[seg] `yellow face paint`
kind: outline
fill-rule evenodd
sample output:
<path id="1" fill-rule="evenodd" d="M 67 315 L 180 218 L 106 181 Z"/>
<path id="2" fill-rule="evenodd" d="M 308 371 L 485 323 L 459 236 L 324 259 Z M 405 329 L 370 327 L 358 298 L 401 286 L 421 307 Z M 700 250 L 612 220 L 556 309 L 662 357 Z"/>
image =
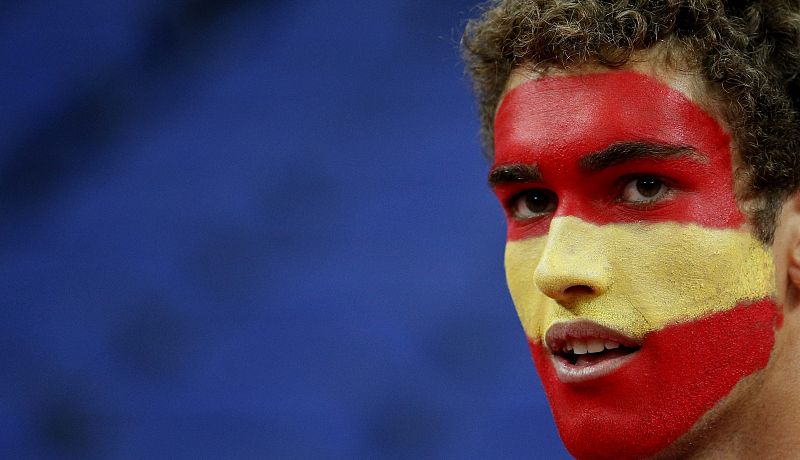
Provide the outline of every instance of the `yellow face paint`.
<path id="1" fill-rule="evenodd" d="M 693 320 L 712 313 L 729 309 L 743 301 L 762 299 L 774 291 L 772 254 L 747 232 L 733 229 L 716 229 L 678 223 L 593 225 L 571 215 L 552 219 L 548 235 L 508 242 L 504 253 L 508 285 L 519 316 L 527 335 L 532 339 L 542 339 L 550 326 L 558 322 L 579 318 L 591 320 L 640 340 L 648 333 L 674 323 Z M 597 291 L 594 295 L 570 295 L 559 301 L 547 296 L 545 291 L 558 299 L 558 290 L 585 284 Z"/>

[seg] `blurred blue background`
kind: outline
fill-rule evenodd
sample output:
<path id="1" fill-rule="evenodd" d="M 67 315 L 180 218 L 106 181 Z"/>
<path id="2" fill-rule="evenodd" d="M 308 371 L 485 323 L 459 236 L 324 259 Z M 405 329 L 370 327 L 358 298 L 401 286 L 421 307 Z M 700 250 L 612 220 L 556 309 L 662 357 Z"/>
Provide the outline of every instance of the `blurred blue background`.
<path id="1" fill-rule="evenodd" d="M 0 254 L 0 275 L 5 301 L 0 326 L 0 445 L 2 458 L 565 458 L 503 280 L 504 222 L 485 181 L 487 167 L 480 154 L 476 111 L 459 56 L 458 42 L 465 20 L 477 14 L 469 0 L 384 2 L 164 0 L 34 0 L 0 3 Z"/>

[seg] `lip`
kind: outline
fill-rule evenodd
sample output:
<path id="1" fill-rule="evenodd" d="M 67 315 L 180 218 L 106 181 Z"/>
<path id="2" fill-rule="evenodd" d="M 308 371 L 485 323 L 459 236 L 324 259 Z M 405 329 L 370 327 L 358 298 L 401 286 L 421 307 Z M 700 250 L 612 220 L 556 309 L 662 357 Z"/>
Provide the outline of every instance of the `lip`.
<path id="1" fill-rule="evenodd" d="M 600 378 L 613 373 L 634 359 L 638 355 L 640 348 L 622 356 L 612 357 L 590 365 L 576 366 L 557 354 L 552 350 L 560 350 L 568 340 L 575 340 L 600 339 L 613 341 L 629 348 L 636 348 L 641 347 L 641 343 L 611 328 L 586 320 L 580 320 L 568 322 L 557 323 L 550 327 L 545 336 L 545 341 L 557 378 L 563 383 L 573 384 L 587 382 Z"/>

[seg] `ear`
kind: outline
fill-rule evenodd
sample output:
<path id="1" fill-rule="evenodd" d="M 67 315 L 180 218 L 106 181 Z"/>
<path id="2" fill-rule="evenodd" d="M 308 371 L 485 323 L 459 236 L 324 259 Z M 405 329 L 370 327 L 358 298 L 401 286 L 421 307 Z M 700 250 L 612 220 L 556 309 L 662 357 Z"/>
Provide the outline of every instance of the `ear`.
<path id="1" fill-rule="evenodd" d="M 795 245 L 790 255 L 788 263 L 788 268 L 789 288 L 795 290 L 800 291 L 800 245 Z"/>
<path id="2" fill-rule="evenodd" d="M 777 220 L 773 246 L 773 251 L 775 262 L 776 294 L 779 302 L 783 304 L 786 312 L 795 309 L 800 309 L 800 192 L 792 195 L 785 201 Z"/>

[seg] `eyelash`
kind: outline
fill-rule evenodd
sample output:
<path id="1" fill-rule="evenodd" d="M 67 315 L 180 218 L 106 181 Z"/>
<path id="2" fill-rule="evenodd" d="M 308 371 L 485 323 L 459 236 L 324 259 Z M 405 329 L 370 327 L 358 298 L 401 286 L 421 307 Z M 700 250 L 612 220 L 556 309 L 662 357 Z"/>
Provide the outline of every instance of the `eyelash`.
<path id="1" fill-rule="evenodd" d="M 673 184 L 669 180 L 657 175 L 649 174 L 633 174 L 624 176 L 618 180 L 618 192 L 615 202 L 625 204 L 625 205 L 644 209 L 651 208 L 659 203 L 669 200 L 676 189 Z M 660 186 L 659 190 L 653 198 L 640 200 L 636 201 L 632 200 L 625 200 L 624 195 L 630 186 L 636 186 L 636 182 L 642 180 L 649 180 L 657 181 Z M 643 195 L 641 190 L 636 191 Z"/>
<path id="2" fill-rule="evenodd" d="M 535 188 L 523 191 L 513 196 L 508 202 L 507 207 L 511 215 L 518 220 L 529 220 L 546 215 L 552 212 L 557 208 L 558 202 L 558 196 L 553 192 L 547 189 L 541 188 Z M 537 197 L 548 199 L 547 206 L 542 211 L 529 211 L 533 215 L 527 216 L 519 216 L 524 211 L 519 209 L 522 205 L 526 204 L 524 200 Z"/>
<path id="3" fill-rule="evenodd" d="M 632 174 L 621 177 L 617 182 L 617 192 L 614 202 L 641 209 L 647 209 L 655 207 L 659 203 L 669 200 L 676 189 L 670 181 L 659 176 L 650 174 Z M 508 202 L 507 207 L 510 213 L 515 219 L 524 221 L 538 218 L 553 212 L 558 206 L 558 196 L 550 190 L 542 188 L 533 188 L 521 192 L 513 196 Z M 636 193 L 645 196 L 635 183 L 641 180 L 650 180 L 658 183 L 659 189 L 652 199 L 632 200 L 625 200 L 624 196 L 630 186 L 637 187 Z M 537 211 L 527 210 L 531 215 L 527 216 L 519 215 L 525 212 L 522 208 L 526 203 L 521 200 L 535 197 L 541 198 L 545 197 L 551 200 L 543 210 Z"/>

